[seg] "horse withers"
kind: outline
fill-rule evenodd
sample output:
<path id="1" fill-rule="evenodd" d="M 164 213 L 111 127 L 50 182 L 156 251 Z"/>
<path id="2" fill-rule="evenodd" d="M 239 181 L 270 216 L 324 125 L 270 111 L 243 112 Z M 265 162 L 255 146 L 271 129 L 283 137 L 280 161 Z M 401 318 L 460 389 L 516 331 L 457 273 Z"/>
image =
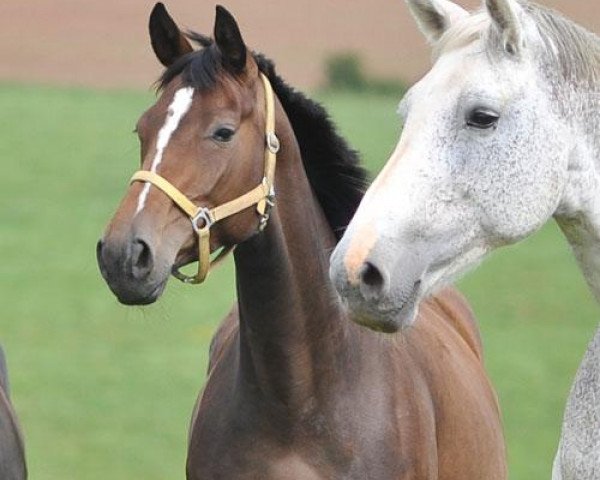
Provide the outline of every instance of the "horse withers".
<path id="1" fill-rule="evenodd" d="M 596 299 L 600 299 L 600 39 L 554 12 L 533 4 L 511 0 L 486 0 L 482 11 L 472 15 L 448 0 L 408 0 L 408 5 L 434 49 L 435 64 L 429 73 L 409 91 L 398 107 L 405 126 L 394 154 L 372 185 L 332 257 L 331 275 L 359 322 L 381 330 L 393 331 L 414 323 L 421 299 L 466 272 L 493 250 L 529 236 L 554 216 L 569 242 Z M 559 451 L 555 461 L 554 479 L 600 479 L 600 348 L 600 329 L 589 347 L 572 389 L 565 414 Z"/>
<path id="2" fill-rule="evenodd" d="M 3 349 L 0 345 L 0 479 L 5 480 L 23 480 L 27 478 L 27 474 L 24 445 L 18 421 L 14 410 L 10 401 L 9 390 L 8 370 Z"/>
<path id="3" fill-rule="evenodd" d="M 220 326 L 211 344 L 208 379 L 194 409 L 188 446 L 187 479 L 424 479 L 493 480 L 506 478 L 504 442 L 496 396 L 484 371 L 478 332 L 468 306 L 454 290 L 446 290 L 422 308 L 420 327 L 388 339 L 350 323 L 328 277 L 329 255 L 361 200 L 366 177 L 354 153 L 336 132 L 324 109 L 287 85 L 275 72 L 272 62 L 247 50 L 235 20 L 226 10 L 218 6 L 213 40 L 198 34 L 184 36 L 160 3 L 149 18 L 152 47 L 166 69 L 161 78 L 159 100 L 141 117 L 137 127 L 141 142 L 142 165 L 97 248 L 101 272 L 118 299 L 125 304 L 153 303 L 163 291 L 171 273 L 191 284 L 203 281 L 210 266 L 207 253 L 235 246 L 237 304 Z M 180 273 L 179 267 L 200 259 L 199 272 L 189 278 Z M 188 39 L 193 38 L 203 47 L 194 52 Z"/>

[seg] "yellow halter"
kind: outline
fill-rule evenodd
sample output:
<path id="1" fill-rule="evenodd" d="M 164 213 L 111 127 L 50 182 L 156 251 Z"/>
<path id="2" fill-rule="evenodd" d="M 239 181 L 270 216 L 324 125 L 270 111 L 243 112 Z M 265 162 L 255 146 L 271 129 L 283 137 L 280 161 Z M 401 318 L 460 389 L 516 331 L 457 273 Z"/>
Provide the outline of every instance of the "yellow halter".
<path id="1" fill-rule="evenodd" d="M 233 200 L 212 209 L 197 206 L 167 180 L 154 172 L 143 170 L 137 171 L 131 179 L 131 183 L 136 182 L 149 182 L 161 190 L 185 213 L 190 217 L 193 229 L 198 236 L 198 270 L 196 276 L 188 276 L 176 270 L 172 271 L 175 277 L 187 284 L 198 284 L 203 282 L 207 276 L 211 266 L 216 266 L 234 247 L 224 248 L 212 262 L 210 258 L 210 229 L 213 224 L 255 205 L 257 213 L 260 215 L 259 230 L 264 229 L 269 218 L 269 208 L 273 206 L 275 194 L 274 189 L 274 178 L 276 162 L 276 155 L 280 148 L 280 144 L 275 132 L 274 92 L 270 83 L 266 76 L 261 73 L 260 76 L 264 85 L 266 104 L 266 123 L 265 128 L 266 142 L 264 175 L 260 184 L 249 192 Z"/>

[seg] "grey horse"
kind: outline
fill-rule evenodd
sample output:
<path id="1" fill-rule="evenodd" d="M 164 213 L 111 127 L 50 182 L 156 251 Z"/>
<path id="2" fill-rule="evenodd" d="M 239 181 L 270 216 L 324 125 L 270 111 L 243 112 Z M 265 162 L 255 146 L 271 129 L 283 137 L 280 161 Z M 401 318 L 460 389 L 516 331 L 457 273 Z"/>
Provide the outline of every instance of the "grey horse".
<path id="1" fill-rule="evenodd" d="M 0 480 L 22 480 L 27 478 L 27 472 L 23 439 L 16 415 L 10 401 L 8 372 L 4 352 L 0 345 Z"/>
<path id="2" fill-rule="evenodd" d="M 406 95 L 399 108 L 405 126 L 395 152 L 366 194 L 356 214 L 332 256 L 330 275 L 359 323 L 381 331 L 393 331 L 413 324 L 421 299 L 464 274 L 495 249 L 525 239 L 553 217 L 562 230 L 596 299 L 600 301 L 600 38 L 552 11 L 524 0 L 485 0 L 481 11 L 471 14 L 448 0 L 407 0 L 408 6 L 434 49 L 435 66 Z M 578 372 L 565 411 L 560 443 L 554 464 L 553 480 L 600 480 L 600 329 L 588 348 Z"/>

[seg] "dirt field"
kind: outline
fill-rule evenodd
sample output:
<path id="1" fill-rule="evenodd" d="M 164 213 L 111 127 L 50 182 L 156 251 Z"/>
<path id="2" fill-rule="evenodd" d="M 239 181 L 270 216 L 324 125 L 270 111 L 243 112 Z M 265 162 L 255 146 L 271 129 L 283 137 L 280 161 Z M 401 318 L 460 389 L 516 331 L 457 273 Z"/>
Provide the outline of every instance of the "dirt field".
<path id="1" fill-rule="evenodd" d="M 140 0 L 1 0 L 0 12 L 0 80 L 85 86 L 147 88 L 157 76 L 160 69 L 151 52 L 147 36 L 147 18 L 154 1 Z M 275 59 L 283 76 L 299 87 L 316 87 L 322 80 L 322 67 L 325 58 L 333 52 L 348 50 L 358 52 L 371 73 L 400 78 L 410 82 L 421 76 L 429 63 L 429 51 L 408 13 L 403 0 L 309 0 L 293 1 L 257 0 L 229 0 L 224 3 L 238 19 L 247 43 Z M 167 0 L 167 6 L 180 25 L 208 32 L 213 28 L 214 2 L 193 0 Z M 595 0 L 542 0 L 545 4 L 555 7 L 596 32 L 600 32 L 600 11 Z M 479 5 L 479 0 L 461 0 L 461 4 L 472 7 Z"/>

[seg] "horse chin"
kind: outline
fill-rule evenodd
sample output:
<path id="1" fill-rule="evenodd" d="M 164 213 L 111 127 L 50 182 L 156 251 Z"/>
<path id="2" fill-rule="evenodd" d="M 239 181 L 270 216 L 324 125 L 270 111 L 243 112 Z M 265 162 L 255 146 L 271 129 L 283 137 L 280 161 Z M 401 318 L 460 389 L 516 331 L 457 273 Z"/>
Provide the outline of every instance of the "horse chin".
<path id="1" fill-rule="evenodd" d="M 127 297 L 123 297 L 119 298 L 119 302 L 124 305 L 129 306 L 143 306 L 150 305 L 156 302 L 161 295 L 164 287 L 163 287 L 156 290 L 145 296 Z"/>
<path id="2" fill-rule="evenodd" d="M 114 288 L 109 284 L 110 289 L 115 295 L 118 301 L 122 304 L 128 306 L 143 306 L 155 303 L 161 296 L 165 290 L 168 278 L 168 277 L 157 284 L 145 285 L 141 288 L 123 288 L 122 286 L 118 288 Z"/>
<path id="3" fill-rule="evenodd" d="M 100 270 L 102 275 L 111 291 L 120 303 L 127 306 L 140 306 L 149 305 L 157 301 L 164 292 L 169 276 L 170 271 L 163 275 L 153 275 L 154 278 L 141 282 L 136 281 L 124 275 L 113 276 L 109 275 L 101 265 Z"/>
<path id="4" fill-rule="evenodd" d="M 362 303 L 358 305 L 354 305 L 346 304 L 349 317 L 353 322 L 377 332 L 392 334 L 405 329 L 412 327 L 416 320 L 418 311 L 419 297 L 416 290 L 411 297 L 398 304 L 387 304 L 383 305 L 379 304 Z"/>

